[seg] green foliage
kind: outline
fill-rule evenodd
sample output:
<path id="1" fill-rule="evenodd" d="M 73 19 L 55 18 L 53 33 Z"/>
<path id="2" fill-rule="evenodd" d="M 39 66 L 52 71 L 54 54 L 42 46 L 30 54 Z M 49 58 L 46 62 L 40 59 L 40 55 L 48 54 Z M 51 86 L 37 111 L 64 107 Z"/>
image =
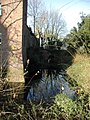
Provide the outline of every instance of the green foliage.
<path id="1" fill-rule="evenodd" d="M 84 52 L 89 53 L 90 51 L 89 47 L 90 48 L 89 46 L 90 42 L 90 15 L 85 16 L 85 15 L 82 14 L 81 17 L 81 23 L 78 23 L 78 30 L 76 27 L 72 27 L 74 28 L 69 32 L 71 33 L 67 35 L 65 39 L 66 42 L 73 45 L 76 49 L 81 51 Z"/>
<path id="2" fill-rule="evenodd" d="M 71 120 L 69 119 L 73 120 L 71 119 L 75 117 L 73 116 L 77 116 L 75 115 L 80 116 L 81 112 L 81 108 L 82 109 L 79 105 L 78 107 L 77 105 L 74 100 L 73 102 L 72 99 L 68 98 L 66 95 L 62 94 L 58 94 L 55 98 L 55 100 L 53 106 L 51 108 L 52 112 L 56 114 L 58 119 L 59 115 L 63 115 L 61 116 L 66 120 Z"/>
<path id="3" fill-rule="evenodd" d="M 88 104 L 89 97 L 88 94 L 81 94 L 77 95 L 75 101 L 74 101 L 66 96 L 65 94 L 59 94 L 55 96 L 54 104 L 53 102 L 51 105 L 43 103 L 42 102 L 38 104 L 33 103 L 30 101 L 29 103 L 17 104 L 14 100 L 7 103 L 3 105 L 3 109 L 1 110 L 0 111 L 0 120 L 89 120 L 90 118 L 90 112 L 87 106 Z"/>

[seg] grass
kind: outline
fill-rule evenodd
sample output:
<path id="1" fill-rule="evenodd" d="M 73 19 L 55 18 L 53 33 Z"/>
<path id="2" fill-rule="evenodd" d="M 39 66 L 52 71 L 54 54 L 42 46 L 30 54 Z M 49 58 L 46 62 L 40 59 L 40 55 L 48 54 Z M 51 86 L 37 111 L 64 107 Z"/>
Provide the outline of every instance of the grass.
<path id="1" fill-rule="evenodd" d="M 90 120 L 90 111 L 89 111 L 87 106 L 86 105 L 88 104 L 88 100 L 86 97 L 86 100 L 84 95 L 81 99 L 81 96 L 80 96 L 74 101 L 66 96 L 67 95 L 62 94 L 59 94 L 55 96 L 55 100 L 54 100 L 53 104 L 50 105 L 50 104 L 45 105 L 45 103 L 42 103 L 42 101 L 38 104 L 32 103 L 31 101 L 26 104 L 26 102 L 20 103 L 15 102 L 15 100 L 11 100 L 4 102 L 3 106 L 1 107 L 0 108 L 0 120 Z"/>
<path id="2" fill-rule="evenodd" d="M 18 91 L 16 86 L 15 85 L 16 90 L 14 89 L 12 89 L 11 94 L 7 94 L 8 100 L 7 98 L 5 102 L 4 100 L 2 105 L 1 103 L 0 110 L 0 120 L 90 120 L 90 103 L 89 99 L 90 99 L 89 95 L 87 93 L 89 93 L 90 89 L 90 73 L 89 75 L 90 67 L 90 57 L 88 57 L 85 55 L 76 54 L 73 64 L 67 70 L 67 75 L 68 73 L 70 77 L 76 80 L 78 84 L 84 88 L 85 93 L 81 92 L 80 94 L 76 94 L 75 99 L 76 100 L 73 100 L 69 98 L 65 95 L 64 94 L 60 94 L 56 95 L 54 101 L 51 105 L 49 104 L 42 103 L 42 101 L 38 104 L 32 103 L 31 101 L 27 103 L 28 102 L 22 101 L 20 102 L 19 100 L 18 103 L 16 98 L 17 98 L 20 88 Z M 6 94 L 5 89 L 4 91 L 2 86 L 1 93 L 5 92 Z M 23 92 L 25 91 L 20 91 L 20 95 Z M 13 95 L 16 95 L 16 97 L 13 97 Z M 1 86 L 3 85 L 1 81 Z M 12 85 L 9 87 L 12 88 Z M 16 92 L 15 93 L 15 94 L 12 93 Z M 20 99 L 22 97 L 21 95 Z M 17 80 L 19 79 L 18 77 Z M 15 70 L 14 72 L 16 72 Z M 17 72 L 18 74 L 18 71 Z M 13 77 L 14 79 L 14 76 Z M 19 89 L 19 86 L 18 87 Z"/>
<path id="3" fill-rule="evenodd" d="M 90 72 L 89 74 L 90 68 L 90 57 L 89 57 L 85 55 L 76 54 L 73 64 L 67 69 L 67 75 L 68 73 L 70 77 L 76 80 L 78 84 L 84 88 L 85 92 L 89 93 L 90 91 Z"/>

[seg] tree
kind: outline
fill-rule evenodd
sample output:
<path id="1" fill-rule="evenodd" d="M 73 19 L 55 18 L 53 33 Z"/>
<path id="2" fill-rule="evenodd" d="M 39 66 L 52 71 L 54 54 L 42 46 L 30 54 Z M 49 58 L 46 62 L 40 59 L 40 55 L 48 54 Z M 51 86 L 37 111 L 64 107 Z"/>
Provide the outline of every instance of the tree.
<path id="1" fill-rule="evenodd" d="M 58 11 L 52 11 L 54 10 L 50 11 L 50 14 L 48 11 L 47 16 L 47 17 L 44 29 L 45 33 L 43 33 L 47 36 L 50 36 L 53 40 L 53 38 L 56 39 L 60 38 L 61 37 L 63 33 L 65 33 L 66 28 L 66 24 L 62 17 L 62 15 L 61 13 L 60 15 Z"/>
<path id="2" fill-rule="evenodd" d="M 44 6 L 42 0 L 28 0 L 28 16 L 30 16 L 33 20 L 33 24 L 34 34 L 36 29 L 36 25 L 38 21 L 38 20 L 42 15 L 43 14 Z"/>
<path id="3" fill-rule="evenodd" d="M 78 29 L 75 27 L 74 26 L 72 30 L 71 30 L 69 35 L 67 35 L 65 39 L 68 43 L 73 44 L 73 45 L 76 49 L 80 49 L 87 53 L 89 53 L 90 38 L 90 15 L 86 15 L 82 13 L 80 17 L 81 18 L 81 22 L 79 23 L 78 24 Z"/>

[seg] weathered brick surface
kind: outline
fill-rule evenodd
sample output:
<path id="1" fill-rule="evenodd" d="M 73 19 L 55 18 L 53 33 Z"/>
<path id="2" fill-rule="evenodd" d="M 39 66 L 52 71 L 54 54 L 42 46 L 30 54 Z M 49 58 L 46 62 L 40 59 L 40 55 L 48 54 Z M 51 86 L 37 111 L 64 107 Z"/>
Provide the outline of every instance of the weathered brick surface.
<path id="1" fill-rule="evenodd" d="M 0 57 L 0 62 L 5 62 L 3 61 L 7 62 L 8 69 L 9 71 L 7 75 L 8 79 L 11 81 L 23 81 L 23 77 L 22 60 L 22 24 L 23 8 L 23 1 L 21 0 L 1 0 L 2 8 L 2 16 L 0 18 L 0 33 L 2 33 L 2 45 L 0 47 L 1 51 L 0 49 L 0 55 L 3 55 L 1 56 Z"/>

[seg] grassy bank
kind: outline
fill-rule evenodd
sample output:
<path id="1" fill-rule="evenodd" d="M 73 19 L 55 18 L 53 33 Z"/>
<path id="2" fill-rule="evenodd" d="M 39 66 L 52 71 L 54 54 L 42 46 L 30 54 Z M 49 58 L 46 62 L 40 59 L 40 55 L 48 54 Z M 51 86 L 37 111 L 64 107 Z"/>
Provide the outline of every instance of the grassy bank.
<path id="1" fill-rule="evenodd" d="M 20 91 L 21 97 L 18 96 L 20 88 L 15 85 L 14 89 L 11 89 L 13 85 L 9 85 L 10 87 L 10 92 L 9 94 L 7 90 L 9 90 L 7 86 L 8 86 L 8 80 L 7 83 L 6 90 L 3 86 L 3 84 L 1 81 L 1 87 L 2 89 L 0 90 L 2 94 L 1 93 L 1 98 L 5 96 L 6 93 L 6 99 L 4 100 L 2 100 L 2 102 L 0 105 L 0 120 L 90 120 L 90 97 L 88 93 L 89 93 L 90 89 L 90 73 L 89 75 L 90 67 L 90 57 L 88 57 L 85 55 L 79 55 L 77 54 L 72 65 L 67 69 L 67 72 L 74 82 L 75 79 L 79 85 L 83 87 L 85 92 L 83 92 L 83 91 L 78 94 L 78 93 L 75 94 L 75 98 L 73 99 L 70 98 L 64 94 L 58 94 L 56 95 L 52 104 L 41 102 L 37 104 L 30 101 L 26 102 L 27 101 L 23 101 L 23 95 L 22 97 L 24 90 Z M 23 85 L 22 87 L 24 87 Z M 76 87 L 78 87 L 77 85 Z M 15 91 L 15 95 L 14 93 Z"/>
<path id="2" fill-rule="evenodd" d="M 70 77 L 75 79 L 79 85 L 83 87 L 85 91 L 85 92 L 89 93 L 90 91 L 90 72 L 89 74 L 90 68 L 90 57 L 86 56 L 88 55 L 83 55 L 77 54 L 72 65 L 67 69 L 67 75 L 68 73 Z"/>

